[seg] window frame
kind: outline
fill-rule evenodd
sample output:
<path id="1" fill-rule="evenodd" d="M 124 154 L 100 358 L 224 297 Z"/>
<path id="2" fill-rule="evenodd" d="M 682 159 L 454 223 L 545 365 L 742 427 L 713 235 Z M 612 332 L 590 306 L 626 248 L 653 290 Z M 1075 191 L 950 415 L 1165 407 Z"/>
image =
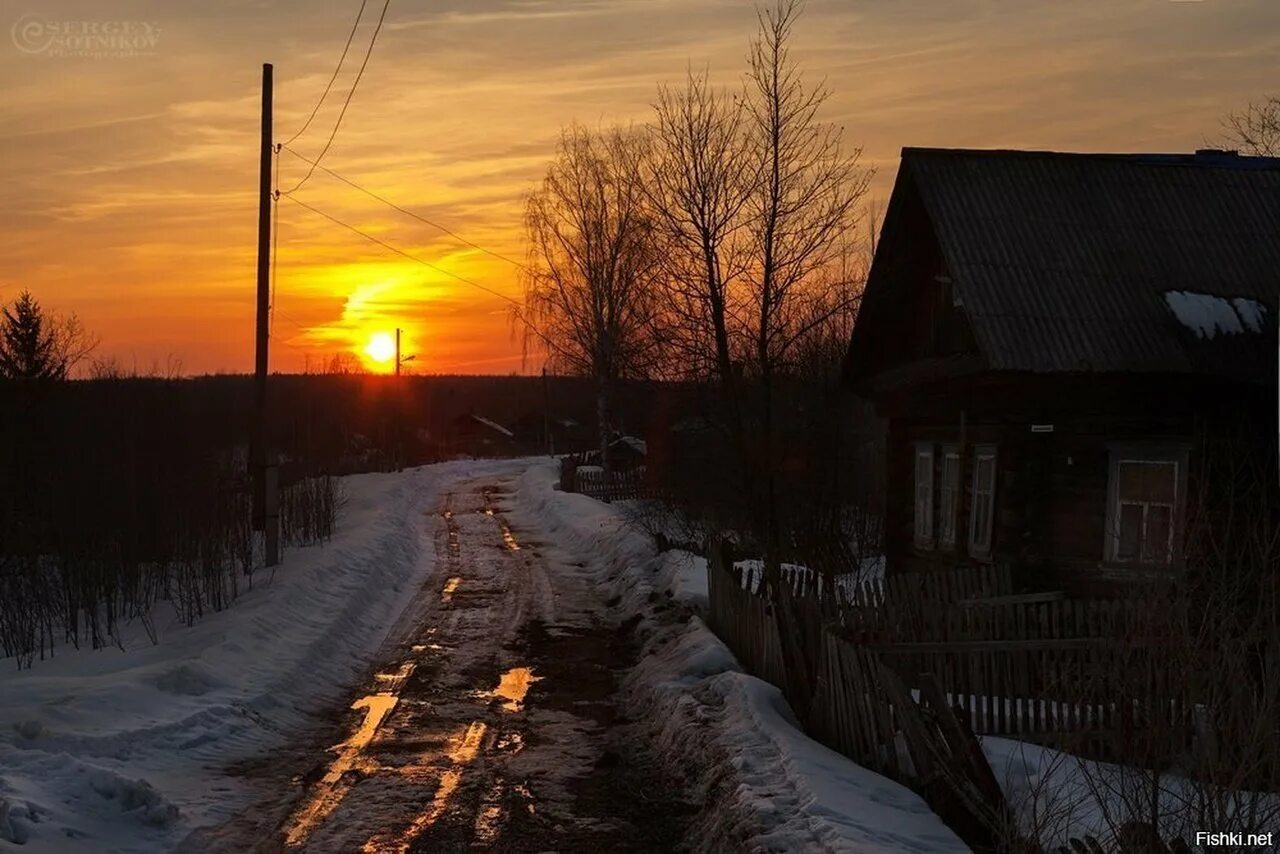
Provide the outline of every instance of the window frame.
<path id="1" fill-rule="evenodd" d="M 970 556 L 982 559 L 990 558 L 993 550 L 998 484 L 998 447 L 994 444 L 981 444 L 973 446 L 972 463 L 972 476 L 970 482 L 970 504 L 968 538 L 968 552 Z M 986 459 L 990 459 L 992 468 L 990 490 L 986 494 L 987 510 L 985 531 L 981 537 L 978 531 L 978 512 L 981 505 L 980 500 L 979 479 L 981 462 Z"/>
<path id="2" fill-rule="evenodd" d="M 1109 451 L 1103 558 L 1104 565 L 1127 569 L 1158 570 L 1178 569 L 1183 566 L 1182 536 L 1186 500 L 1189 445 L 1172 443 L 1125 443 L 1109 443 Z M 1175 468 L 1174 479 L 1174 495 L 1170 515 L 1167 559 L 1163 561 L 1144 561 L 1141 556 L 1142 543 L 1141 539 L 1137 559 L 1121 559 L 1119 555 L 1121 532 L 1119 527 L 1121 503 L 1120 488 L 1120 466 L 1124 463 L 1174 464 Z M 1145 530 L 1148 506 L 1137 502 L 1123 502 L 1143 506 L 1143 526 Z"/>
<path id="3" fill-rule="evenodd" d="M 963 492 L 963 456 L 959 444 L 943 444 L 940 450 L 941 463 L 938 480 L 938 500 L 937 541 L 939 549 L 956 550 L 959 524 L 959 514 Z M 955 483 L 948 490 L 947 475 L 948 461 L 955 459 Z M 949 512 L 946 504 L 946 496 L 949 491 L 952 496 Z"/>
<path id="4" fill-rule="evenodd" d="M 935 502 L 935 450 L 932 442 L 917 441 L 913 445 L 913 472 L 912 476 L 913 494 L 913 536 L 912 541 L 915 548 L 928 550 L 934 548 L 936 531 L 934 506 Z M 928 462 L 927 500 L 924 519 L 920 516 L 922 500 L 920 475 L 922 458 L 927 458 Z"/>

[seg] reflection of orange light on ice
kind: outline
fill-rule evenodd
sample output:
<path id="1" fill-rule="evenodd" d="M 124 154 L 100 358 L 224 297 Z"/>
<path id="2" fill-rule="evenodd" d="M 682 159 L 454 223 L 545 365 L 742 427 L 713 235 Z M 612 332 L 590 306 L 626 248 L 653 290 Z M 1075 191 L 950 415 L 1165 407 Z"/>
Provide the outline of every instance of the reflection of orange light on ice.
<path id="1" fill-rule="evenodd" d="M 459 577 L 450 577 L 447 581 L 441 593 L 441 597 L 442 601 L 447 603 L 451 601 L 453 593 L 458 589 L 462 579 Z"/>
<path id="2" fill-rule="evenodd" d="M 534 676 L 532 669 L 524 667 L 517 667 L 509 670 L 502 675 L 497 689 L 493 692 L 494 696 L 507 700 L 502 707 L 508 711 L 519 711 L 532 683 L 540 680 L 541 677 Z"/>
<path id="3" fill-rule="evenodd" d="M 459 786 L 464 769 L 479 753 L 487 728 L 485 723 L 477 721 L 471 723 L 447 754 L 453 765 L 441 775 L 433 800 L 424 812 L 416 818 L 395 843 L 391 843 L 377 836 L 365 842 L 361 849 L 368 854 L 379 852 L 396 852 L 400 854 L 407 854 L 414 840 L 439 819 L 446 807 L 449 799 Z"/>
<path id="4" fill-rule="evenodd" d="M 503 784 L 500 779 L 491 786 L 484 800 L 483 808 L 479 811 L 474 825 L 475 837 L 481 843 L 490 843 L 497 837 L 499 829 L 499 823 L 503 813 L 502 803 L 504 792 Z"/>
<path id="5" fill-rule="evenodd" d="M 359 727 L 348 740 L 339 745 L 339 754 L 316 787 L 315 791 L 302 808 L 298 810 L 286 835 L 286 844 L 292 846 L 303 843 L 319 823 L 332 813 L 345 797 L 352 785 L 346 778 L 348 772 L 354 770 L 370 770 L 370 765 L 360 754 L 372 740 L 378 728 L 386 717 L 398 703 L 398 697 L 385 693 L 379 693 L 358 699 L 350 708 L 365 709 L 365 716 Z M 405 678 L 412 670 L 412 663 L 401 668 Z"/>
<path id="6" fill-rule="evenodd" d="M 505 546 L 511 551 L 516 551 L 520 550 L 520 547 L 509 528 L 503 524 L 502 529 L 502 535 Z"/>

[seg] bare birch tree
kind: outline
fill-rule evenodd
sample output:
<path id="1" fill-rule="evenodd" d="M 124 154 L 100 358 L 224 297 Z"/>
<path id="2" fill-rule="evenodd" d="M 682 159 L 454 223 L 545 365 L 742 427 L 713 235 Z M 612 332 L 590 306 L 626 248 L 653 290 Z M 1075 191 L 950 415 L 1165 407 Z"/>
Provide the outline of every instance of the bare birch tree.
<path id="1" fill-rule="evenodd" d="M 656 359 L 656 342 L 650 333 L 655 306 L 654 285 L 658 270 L 652 231 L 637 165 L 642 140 L 633 132 L 617 128 L 597 132 L 575 125 L 563 130 L 557 153 L 541 185 L 527 200 L 526 223 L 530 244 L 525 296 L 527 331 L 548 346 L 552 363 L 575 374 L 593 377 L 597 383 L 597 414 L 603 464 L 608 471 L 608 447 L 612 432 L 610 399 L 616 379 L 647 376 Z"/>
<path id="2" fill-rule="evenodd" d="M 775 380 L 797 343 L 843 307 L 823 277 L 838 257 L 842 242 L 857 225 L 859 202 L 869 185 L 872 172 L 859 164 L 861 149 L 844 150 L 841 128 L 822 121 L 818 115 L 831 94 L 823 85 L 807 86 L 790 54 L 789 42 L 802 5 L 796 0 L 782 0 L 776 6 L 758 11 L 759 34 L 749 47 L 745 97 L 749 154 L 759 175 L 745 209 L 751 257 L 745 276 L 750 296 L 749 333 L 752 341 L 750 366 L 758 377 L 760 449 L 764 471 L 760 512 L 767 550 L 776 550 L 777 502 L 773 460 Z"/>

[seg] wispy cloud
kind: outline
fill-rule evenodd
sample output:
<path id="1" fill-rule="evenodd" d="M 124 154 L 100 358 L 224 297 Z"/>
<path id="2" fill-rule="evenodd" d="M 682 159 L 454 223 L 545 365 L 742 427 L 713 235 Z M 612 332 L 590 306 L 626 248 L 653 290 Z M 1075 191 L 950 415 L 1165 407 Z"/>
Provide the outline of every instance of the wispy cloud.
<path id="1" fill-rule="evenodd" d="M 0 251 L 6 259 L 0 297 L 19 285 L 33 288 L 54 306 L 76 308 L 103 335 L 105 349 L 149 360 L 176 354 L 190 370 L 248 369 L 256 218 L 259 67 L 264 59 L 276 63 L 276 123 L 284 139 L 301 125 L 325 86 L 358 4 L 292 4 L 237 0 L 214 4 L 185 0 L 132 0 L 108 13 L 91 0 L 50 0 L 39 12 L 50 19 L 134 18 L 158 23 L 160 40 L 149 56 L 109 60 L 40 58 L 0 49 L 6 96 L 0 107 Z M 1105 4 L 1027 3 L 1022 0 L 914 0 L 910 3 L 811 0 L 797 32 L 793 55 L 834 93 L 826 113 L 880 170 L 873 191 L 886 198 L 902 145 L 1011 146 L 1089 150 L 1188 150 L 1216 133 L 1222 112 L 1276 89 L 1273 58 L 1280 53 L 1280 4 L 1270 0 L 1117 0 Z M 707 67 L 722 86 L 740 86 L 743 53 L 755 22 L 751 5 L 730 0 L 440 0 L 423 9 L 396 2 L 326 165 L 498 252 L 520 259 L 522 199 L 538 179 L 563 123 L 645 120 L 658 81 L 679 81 L 688 66 Z M 490 370 L 519 368 L 520 346 L 504 302 L 398 256 L 294 205 L 281 205 L 278 254 L 278 365 L 296 367 L 386 325 L 408 329 L 427 369 Z M 514 297 L 520 295 L 519 273 L 317 172 L 302 192 L 309 203 L 441 267 Z M 295 148 L 312 157 L 323 146 L 342 102 L 332 96 Z M 285 154 L 280 163 L 282 185 L 299 179 L 306 165 Z M 334 91 L 345 96 L 356 66 L 349 62 Z"/>

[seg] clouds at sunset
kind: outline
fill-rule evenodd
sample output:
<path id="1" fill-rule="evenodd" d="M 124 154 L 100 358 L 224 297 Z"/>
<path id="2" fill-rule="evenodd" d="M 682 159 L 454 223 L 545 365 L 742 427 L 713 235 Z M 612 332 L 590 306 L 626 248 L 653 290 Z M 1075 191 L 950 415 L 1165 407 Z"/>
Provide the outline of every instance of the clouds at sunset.
<path id="1" fill-rule="evenodd" d="M 27 54 L 0 37 L 0 160 L 4 165 L 0 194 L 0 300 L 26 287 L 55 308 L 75 311 L 102 336 L 104 352 L 143 364 L 175 355 L 189 372 L 251 368 L 260 64 L 275 63 L 278 140 L 284 141 L 302 124 L 328 80 L 359 2 L 46 2 L 29 7 L 3 0 L 4 33 L 27 14 L 44 21 L 148 21 L 160 27 L 154 51 L 145 56 L 92 58 Z M 1215 138 L 1221 114 L 1279 88 L 1280 5 L 1270 0 L 1027 2 L 1020 0 L 810 0 L 793 48 L 812 80 L 824 78 L 833 95 L 826 115 L 878 170 L 873 192 L 886 199 L 902 145 L 1185 152 Z M 708 66 L 720 83 L 737 85 L 755 16 L 747 2 L 646 1 L 393 3 L 383 32 L 326 166 L 500 254 L 523 258 L 522 200 L 542 174 L 562 124 L 645 120 L 657 83 L 679 81 L 687 65 Z M 295 204 L 280 203 L 275 368 L 294 371 L 363 340 L 371 330 L 402 326 L 427 371 L 497 372 L 531 369 L 502 300 L 392 253 Z M 298 198 L 442 268 L 517 299 L 522 292 L 516 268 L 386 208 L 317 170 Z M 382 5 L 371 0 L 344 72 L 311 129 L 292 146 L 310 158 L 320 152 Z M 281 155 L 281 186 L 292 187 L 308 167 L 287 153 Z"/>

